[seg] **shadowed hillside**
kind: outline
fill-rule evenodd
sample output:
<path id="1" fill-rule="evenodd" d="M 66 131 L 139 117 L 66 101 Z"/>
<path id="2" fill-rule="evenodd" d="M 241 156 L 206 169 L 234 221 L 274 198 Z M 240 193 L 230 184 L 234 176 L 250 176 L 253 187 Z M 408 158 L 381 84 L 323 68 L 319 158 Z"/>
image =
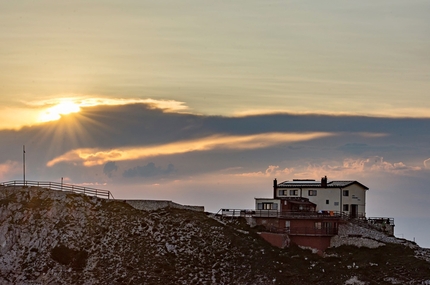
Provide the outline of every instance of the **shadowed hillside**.
<path id="1" fill-rule="evenodd" d="M 255 229 L 249 228 L 244 221 L 239 220 L 229 223 L 222 223 L 203 212 L 175 209 L 148 211 L 137 210 L 122 201 L 105 200 L 72 193 L 36 188 L 0 188 L 0 284 L 407 284 L 430 284 L 430 263 L 424 260 L 429 256 L 426 250 L 391 243 L 373 250 L 347 246 L 328 250 L 324 257 L 296 247 L 282 250 L 271 246 L 260 238 Z"/>

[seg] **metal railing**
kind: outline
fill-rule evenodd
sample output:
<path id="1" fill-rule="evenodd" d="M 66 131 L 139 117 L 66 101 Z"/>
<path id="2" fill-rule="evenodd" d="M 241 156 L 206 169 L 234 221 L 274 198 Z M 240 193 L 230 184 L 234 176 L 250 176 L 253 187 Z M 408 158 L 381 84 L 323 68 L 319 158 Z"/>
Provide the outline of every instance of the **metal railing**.
<path id="1" fill-rule="evenodd" d="M 370 217 L 368 218 L 367 219 L 367 223 L 370 224 L 383 224 L 390 225 L 394 226 L 394 218 L 384 217 Z"/>
<path id="2" fill-rule="evenodd" d="M 277 217 L 281 218 L 304 219 L 348 219 L 349 216 L 345 212 L 327 211 L 318 212 L 312 211 L 294 211 L 272 212 L 268 212 L 268 210 L 255 210 L 254 217 Z"/>
<path id="3" fill-rule="evenodd" d="M 357 219 L 353 219 L 350 221 L 362 227 L 364 227 L 380 231 L 391 236 L 395 235 L 394 234 L 394 218 L 384 217 L 368 217 L 370 218 Z"/>
<path id="4" fill-rule="evenodd" d="M 7 187 L 38 187 L 50 189 L 54 190 L 67 191 L 71 191 L 71 192 L 84 194 L 90 196 L 95 196 L 100 198 L 109 199 L 115 199 L 111 192 L 107 190 L 95 189 L 97 188 L 86 187 L 70 184 L 54 182 L 37 181 L 21 180 L 17 180 L 13 181 L 4 182 L 0 183 L 0 186 Z"/>
<path id="5" fill-rule="evenodd" d="M 338 234 L 338 228 L 336 227 L 317 228 L 315 227 L 293 227 L 289 228 L 289 227 L 284 228 L 270 227 L 269 230 L 271 232 L 281 233 L 285 233 L 290 235 L 294 235 L 315 236 L 333 236 Z"/>
<path id="6" fill-rule="evenodd" d="M 285 211 L 283 212 L 275 210 L 260 210 L 238 209 L 221 209 L 216 213 L 224 217 L 255 217 L 280 218 L 303 219 L 343 219 L 345 220 L 349 218 L 349 215 L 343 212 L 327 211 L 320 212 L 310 211 Z"/>
<path id="7" fill-rule="evenodd" d="M 252 210 L 236 209 L 235 209 L 221 209 L 215 214 L 220 215 L 223 217 L 252 217 L 254 212 L 256 211 Z"/>

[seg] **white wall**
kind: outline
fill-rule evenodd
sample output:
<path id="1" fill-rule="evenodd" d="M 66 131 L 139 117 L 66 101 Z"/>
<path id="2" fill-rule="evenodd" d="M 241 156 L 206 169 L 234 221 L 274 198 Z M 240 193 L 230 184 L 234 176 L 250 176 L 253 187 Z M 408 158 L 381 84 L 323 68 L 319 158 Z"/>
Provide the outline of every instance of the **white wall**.
<path id="1" fill-rule="evenodd" d="M 343 205 L 348 204 L 349 206 L 349 210 L 351 210 L 351 204 L 355 204 L 358 205 L 358 215 L 365 215 L 365 200 L 366 190 L 362 187 L 357 184 L 352 184 L 347 187 L 341 188 L 314 188 L 310 187 L 294 188 L 277 188 L 279 198 L 284 197 L 301 197 L 308 198 L 309 200 L 317 205 L 317 210 L 328 211 L 334 211 L 338 212 L 343 211 Z M 317 196 L 309 196 L 309 190 L 317 190 Z M 290 195 L 290 190 L 297 190 L 297 196 Z M 349 190 L 349 196 L 343 196 L 343 190 Z M 286 195 L 281 195 L 283 190 L 287 190 Z M 345 212 L 349 214 L 349 211 L 345 211 Z M 328 205 L 326 202 L 328 199 Z"/>

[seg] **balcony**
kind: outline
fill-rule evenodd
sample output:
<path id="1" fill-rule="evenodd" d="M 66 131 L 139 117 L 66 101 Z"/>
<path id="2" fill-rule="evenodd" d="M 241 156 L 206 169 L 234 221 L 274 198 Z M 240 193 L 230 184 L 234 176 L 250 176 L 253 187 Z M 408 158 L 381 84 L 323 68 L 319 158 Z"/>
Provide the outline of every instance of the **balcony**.
<path id="1" fill-rule="evenodd" d="M 350 216 L 342 212 L 328 211 L 317 212 L 315 211 L 286 211 L 282 212 L 275 210 L 255 210 L 233 209 L 220 209 L 217 214 L 221 214 L 221 216 L 226 217 L 243 217 L 266 218 L 277 218 L 300 219 L 342 219 L 347 220 Z"/>
<path id="2" fill-rule="evenodd" d="M 280 233 L 284 233 L 289 235 L 302 236 L 333 236 L 338 234 L 338 228 L 336 227 L 317 228 L 315 227 L 301 227 L 281 228 L 272 227 L 268 229 L 269 232 Z"/>

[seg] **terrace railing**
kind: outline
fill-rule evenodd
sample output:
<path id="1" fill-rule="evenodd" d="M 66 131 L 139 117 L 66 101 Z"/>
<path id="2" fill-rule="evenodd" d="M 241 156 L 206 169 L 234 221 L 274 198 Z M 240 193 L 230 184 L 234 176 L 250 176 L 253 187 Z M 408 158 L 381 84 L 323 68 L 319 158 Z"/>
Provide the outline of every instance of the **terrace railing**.
<path id="1" fill-rule="evenodd" d="M 17 180 L 13 181 L 4 182 L 0 183 L 0 186 L 7 187 L 38 187 L 50 189 L 55 190 L 66 191 L 70 191 L 75 193 L 79 193 L 91 196 L 95 196 L 100 198 L 109 199 L 115 199 L 111 192 L 107 190 L 98 189 L 94 188 L 81 186 L 70 184 L 54 182 L 37 181 L 21 180 Z"/>
<path id="2" fill-rule="evenodd" d="M 394 218 L 384 217 L 370 217 L 366 219 L 369 224 L 376 224 L 374 225 L 380 224 L 384 224 L 394 226 Z"/>
<path id="3" fill-rule="evenodd" d="M 280 228 L 272 227 L 268 229 L 270 232 L 281 233 L 285 233 L 290 235 L 294 235 L 315 236 L 333 236 L 338 234 L 338 228 L 334 227 L 319 228 L 313 227 L 292 227 Z"/>
<path id="4" fill-rule="evenodd" d="M 303 219 L 342 219 L 346 220 L 350 216 L 342 212 L 327 211 L 323 212 L 307 211 L 286 211 L 282 212 L 275 210 L 256 210 L 234 209 L 221 209 L 216 213 L 224 217 L 247 217 L 280 218 Z"/>

